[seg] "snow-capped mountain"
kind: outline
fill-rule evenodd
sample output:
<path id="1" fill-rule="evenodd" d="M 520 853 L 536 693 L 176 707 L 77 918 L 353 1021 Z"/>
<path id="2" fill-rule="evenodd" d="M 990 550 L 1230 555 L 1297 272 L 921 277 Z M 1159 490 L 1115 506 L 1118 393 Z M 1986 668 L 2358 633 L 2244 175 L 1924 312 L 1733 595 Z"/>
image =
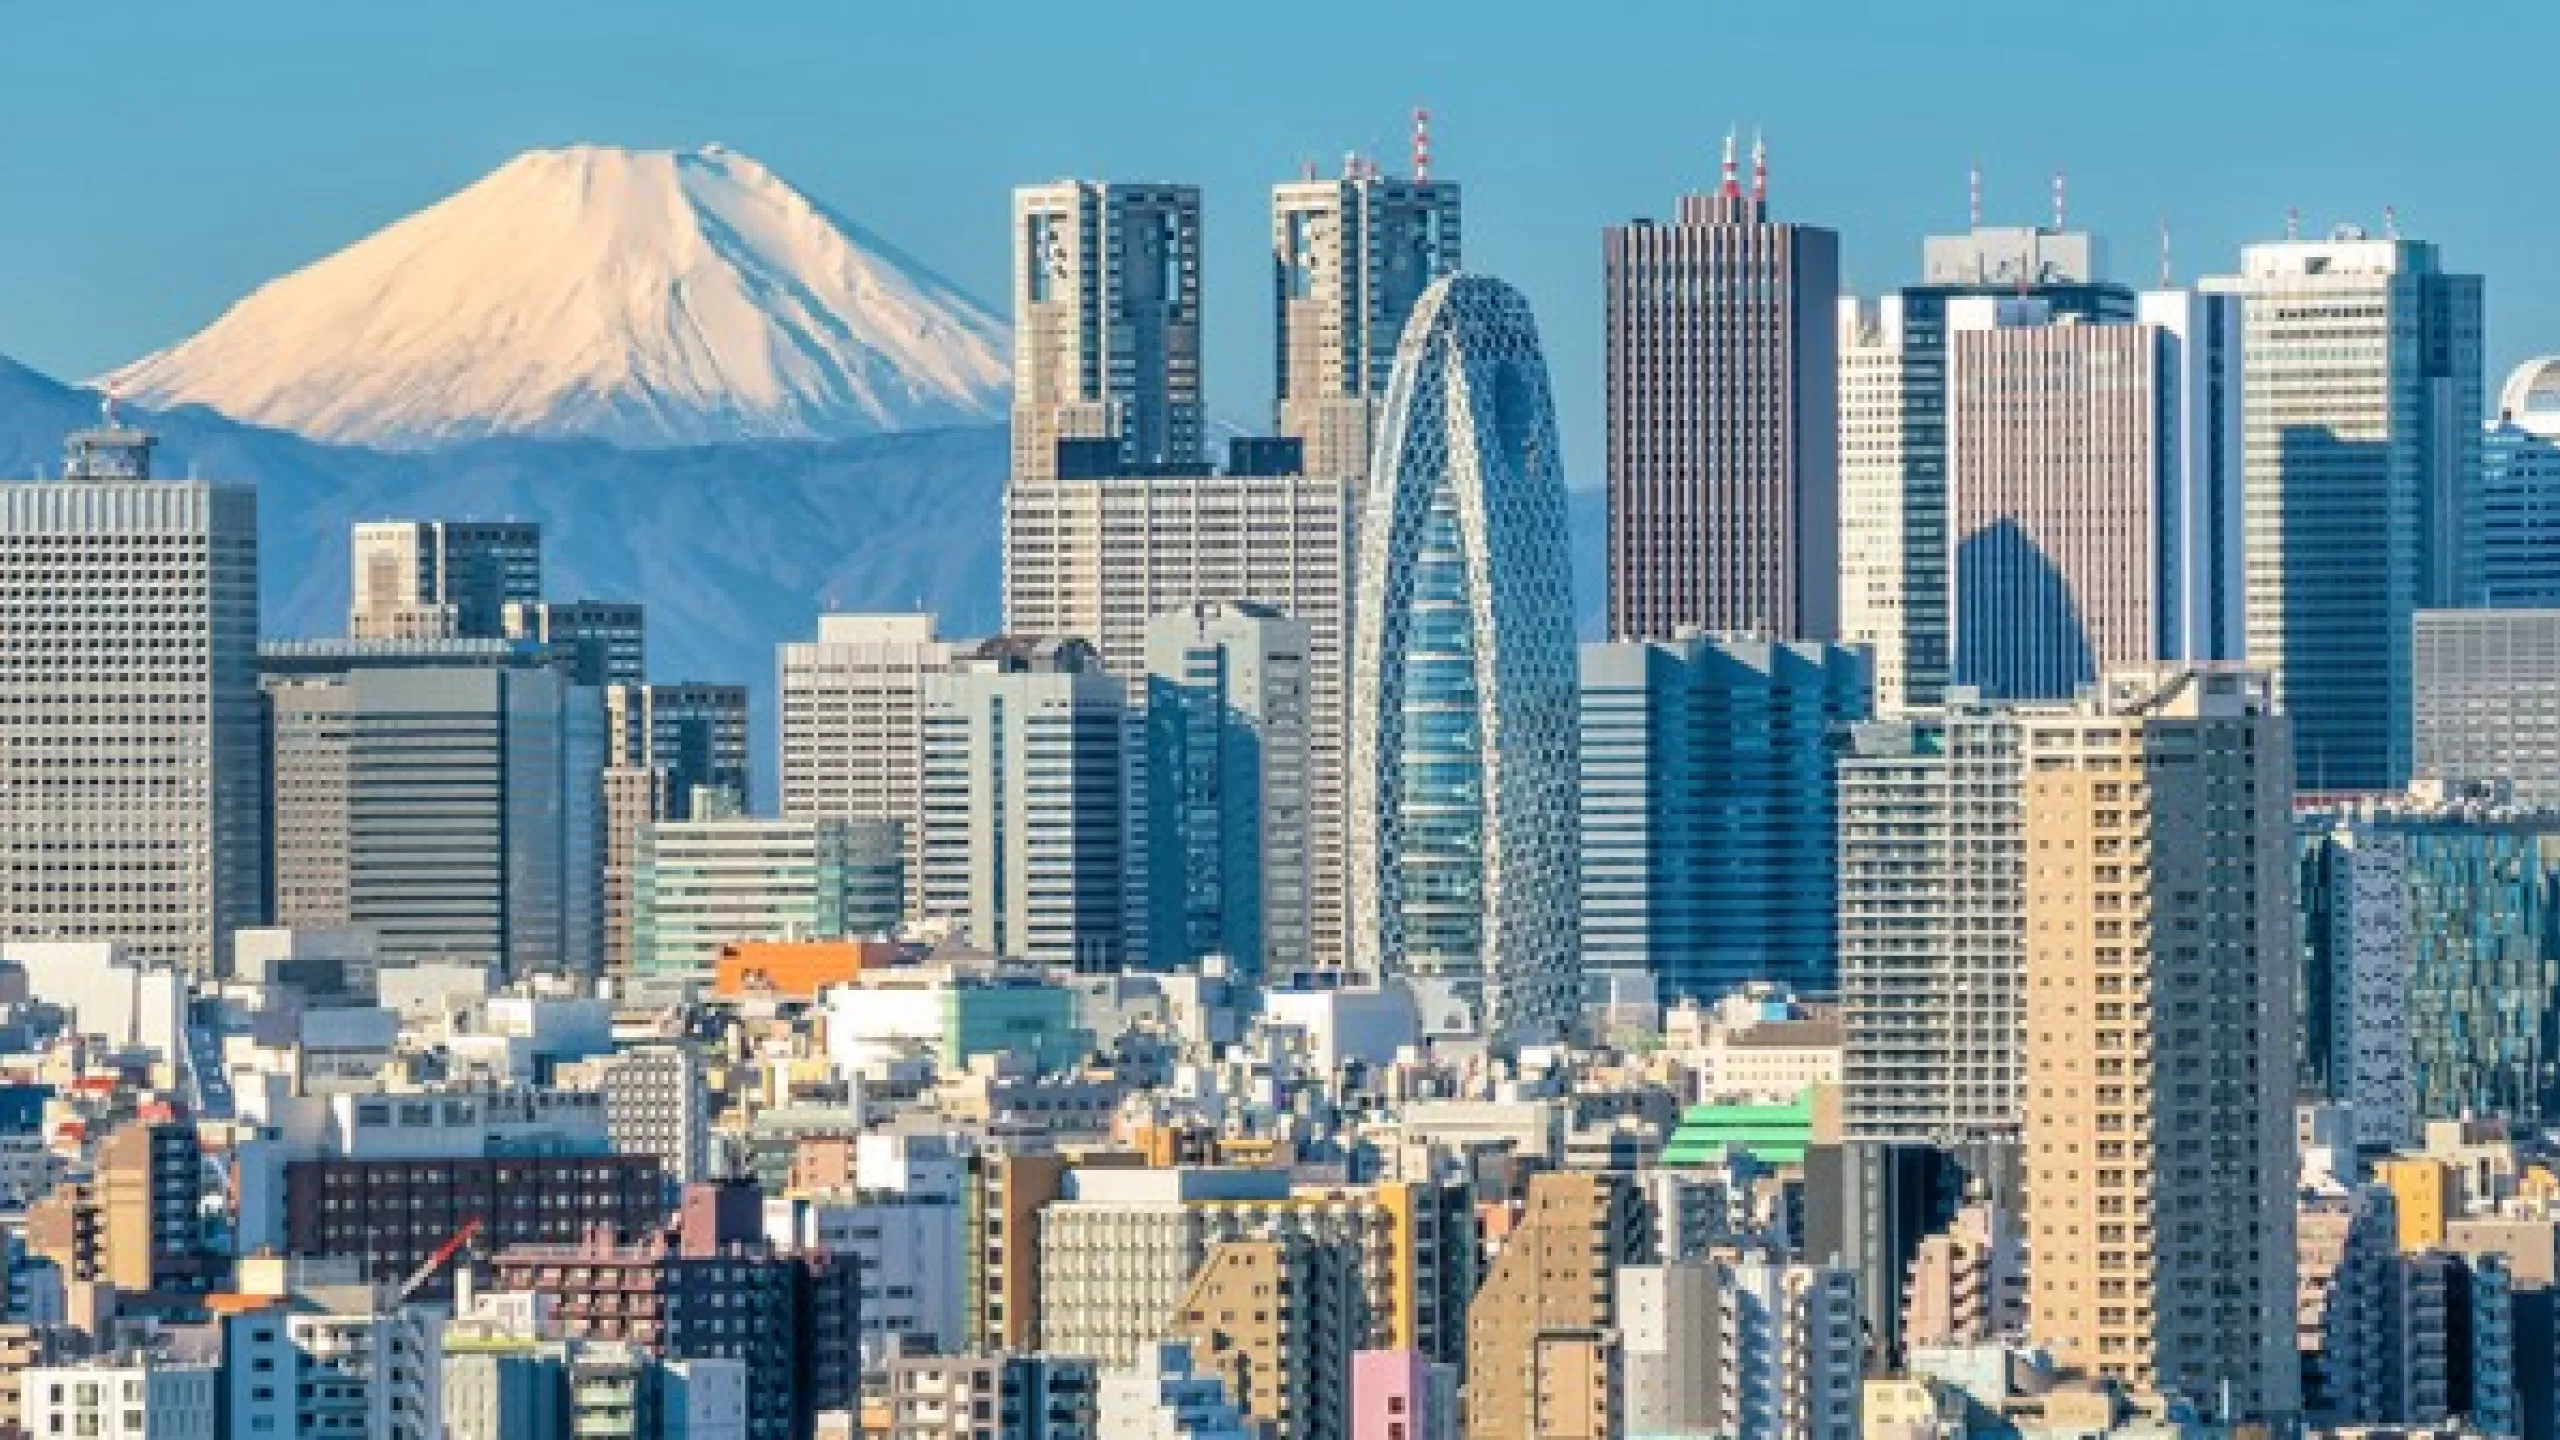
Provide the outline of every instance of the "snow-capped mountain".
<path id="1" fill-rule="evenodd" d="M 407 449 L 491 436 L 590 437 L 636 448 L 781 438 L 840 438 L 887 430 L 1000 421 L 1007 398 L 1009 345 L 1003 321 L 951 284 L 744 156 L 717 146 L 675 152 L 581 146 L 523 154 L 461 192 L 251 294 L 194 337 L 98 380 L 148 407 L 201 404 L 236 419 L 338 442 Z"/>

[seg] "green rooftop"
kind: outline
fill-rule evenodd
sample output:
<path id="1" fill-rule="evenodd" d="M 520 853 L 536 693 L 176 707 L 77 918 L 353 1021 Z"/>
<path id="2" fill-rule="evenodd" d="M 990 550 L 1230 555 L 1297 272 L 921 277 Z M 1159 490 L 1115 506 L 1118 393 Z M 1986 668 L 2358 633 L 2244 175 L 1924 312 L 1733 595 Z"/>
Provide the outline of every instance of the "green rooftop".
<path id="1" fill-rule="evenodd" d="M 1700 1166 L 1719 1163 L 1728 1151 L 1739 1151 L 1770 1167 L 1800 1165 L 1813 1136 L 1813 1108 L 1810 1090 L 1788 1104 L 1712 1103 L 1687 1108 L 1656 1163 L 1665 1166 Z"/>

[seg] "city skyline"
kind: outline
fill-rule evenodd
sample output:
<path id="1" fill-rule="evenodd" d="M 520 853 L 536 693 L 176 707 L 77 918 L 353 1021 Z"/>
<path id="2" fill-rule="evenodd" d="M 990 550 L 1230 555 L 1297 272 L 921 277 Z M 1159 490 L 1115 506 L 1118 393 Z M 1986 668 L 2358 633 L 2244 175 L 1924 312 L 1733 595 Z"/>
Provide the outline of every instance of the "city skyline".
<path id="1" fill-rule="evenodd" d="M 470 8 L 395 33 L 383 19 L 282 4 L 217 19 L 58 14 L 14 18 L 34 53 L 115 53 L 134 87 L 167 103 L 93 116 L 76 146 L 0 151 L 0 194 L 46 195 L 49 223 L 1 232 L 0 353 L 73 381 L 176 341 L 243 294 L 465 184 L 523 149 L 586 139 L 653 146 L 725 141 L 910 248 L 994 309 L 1007 295 L 1002 220 L 1010 187 L 1063 175 L 1197 184 L 1203 188 L 1207 389 L 1214 419 L 1264 429 L 1272 359 L 1265 269 L 1268 191 L 1313 157 L 1328 174 L 1349 147 L 1402 171 L 1412 106 L 1434 111 L 1434 170 L 1470 188 L 1470 267 L 1510 278 L 1548 316 L 1569 485 L 1599 484 L 1599 228 L 1711 182 L 1725 131 L 1765 134 L 1779 208 L 1842 233 L 1844 290 L 1867 295 L 1915 279 L 1921 236 L 1963 230 L 1968 167 L 1981 163 L 1990 222 L 2045 220 L 2054 170 L 2069 174 L 2071 221 L 2110 240 L 2115 279 L 2150 284 L 2164 214 L 2180 279 L 2229 270 L 2241 244 L 2280 236 L 2289 205 L 2312 235 L 2340 218 L 2379 228 L 2386 204 L 2462 271 L 2492 274 L 2488 368 L 2498 374 L 2560 335 L 2560 292 L 2535 293 L 2531 235 L 2560 219 L 2551 200 L 2492 179 L 2530 164 L 2523 64 L 2560 20 L 2508 5 L 2503 45 L 2477 46 L 2478 12 L 2462 27 L 2400 27 L 2387 62 L 2358 38 L 2398 6 L 2329 7 L 2316 26 L 2294 5 L 2212 14 L 2211 45 L 2181 39 L 2177 4 L 2137 32 L 2104 16 L 1976 17 L 2001 37 L 2005 84 L 1948 86 L 1934 79 L 1963 53 L 1964 34 L 1876 6 L 1843 54 L 1823 16 L 1643 8 L 1588 34 L 1519 6 L 1482 14 L 1427 6 L 1361 21 L 1376 38 L 1357 63 L 1241 105 L 1215 66 L 1182 63 L 1242 30 L 1147 25 L 1143 6 L 1089 37 L 1004 6 L 1020 22 L 957 30 L 933 15 L 836 16 L 792 6 L 701 34 L 633 21 L 599 28 L 570 8 L 528 19 L 506 54 L 489 54 Z M 1158 104 L 1193 123 L 1165 125 L 1127 100 L 1098 99 L 1056 123 L 1077 66 L 1056 62 L 1109 41 L 1159 73 Z M 2334 103 L 2402 71 L 2474 74 L 2423 119 Z M 69 102 L 77 67 L 48 67 L 0 98 L 0 127 L 31 134 Z M 2145 93 L 2182 94 L 2236 64 L 2251 65 L 2251 84 L 2218 88 L 2215 109 L 2157 104 L 2138 127 L 2117 119 Z M 1508 36 L 1557 77 L 1531 94 L 1485 56 Z M 136 186 L 160 213 L 187 215 L 192 254 L 172 265 L 161 226 L 132 223 Z M 924 85 L 914 54 L 965 56 L 985 85 Z M 204 103 L 233 85 L 259 89 L 263 104 L 210 116 Z M 2101 40 L 2125 57 L 2093 79 L 2078 62 Z M 635 88 L 619 77 L 652 72 L 699 83 Z"/>

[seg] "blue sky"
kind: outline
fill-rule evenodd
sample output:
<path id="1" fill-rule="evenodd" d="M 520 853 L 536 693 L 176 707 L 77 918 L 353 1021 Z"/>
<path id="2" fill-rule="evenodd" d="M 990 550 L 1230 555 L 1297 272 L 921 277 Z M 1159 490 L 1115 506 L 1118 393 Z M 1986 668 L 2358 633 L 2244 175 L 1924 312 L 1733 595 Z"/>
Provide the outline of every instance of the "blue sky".
<path id="1" fill-rule="evenodd" d="M 1768 134 L 1777 211 L 1841 229 L 1848 281 L 1870 291 L 1909 278 L 1922 234 L 1962 227 L 1967 165 L 1982 161 L 1992 220 L 2041 219 L 2055 169 L 2069 171 L 2072 217 L 2107 236 L 2120 278 L 2149 280 L 2165 215 L 2180 276 L 2229 268 L 2241 241 L 2280 234 L 2289 204 L 2313 227 L 2397 208 L 2404 232 L 2441 241 L 2452 265 L 2488 274 L 2492 384 L 2516 358 L 2560 346 L 2560 286 L 2549 263 L 2560 203 L 2541 100 L 2560 41 L 2560 5 L 2519 0 L 2151 0 L 2147 3 L 1892 0 L 1534 4 L 1508 0 L 1024 3 L 1014 0 L 776 0 L 722 5 L 646 0 L 50 4 L 0 0 L 0 351 L 64 377 L 79 377 L 182 336 L 246 290 L 465 184 L 523 148 L 582 140 L 661 146 L 721 141 L 748 152 L 991 300 L 1002 299 L 1009 186 L 1062 174 L 1197 181 L 1207 189 L 1209 380 L 1216 409 L 1248 422 L 1265 414 L 1270 364 L 1263 249 L 1269 183 L 1358 146 L 1401 162 L 1411 106 L 1433 108 L 1437 170 L 1467 183 L 1467 260 L 1526 289 L 1546 330 L 1576 481 L 1597 478 L 1598 229 L 1712 181 L 1719 138 L 1735 123 Z"/>

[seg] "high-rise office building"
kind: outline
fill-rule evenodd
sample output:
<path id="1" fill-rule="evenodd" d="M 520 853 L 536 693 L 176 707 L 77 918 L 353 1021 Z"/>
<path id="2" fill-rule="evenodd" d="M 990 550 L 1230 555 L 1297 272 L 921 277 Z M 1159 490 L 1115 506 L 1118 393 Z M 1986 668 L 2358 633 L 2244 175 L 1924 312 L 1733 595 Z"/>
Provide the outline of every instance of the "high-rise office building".
<path id="1" fill-rule="evenodd" d="M 1989 296 L 2043 300 L 2054 314 L 2092 323 L 2133 320 L 2137 304 L 2131 289 L 2097 279 L 2099 249 L 2088 235 L 2059 227 L 1987 227 L 1976 224 L 1966 235 L 1931 237 L 1924 244 L 1922 283 L 1870 302 L 1844 298 L 1840 305 L 1840 639 L 1874 649 L 1880 713 L 1933 706 L 1944 697 L 1950 666 L 1950 564 L 1946 481 L 1948 304 L 1960 298 Z"/>
<path id="2" fill-rule="evenodd" d="M 1834 805 L 1834 761 L 1851 723 L 1869 716 L 1869 676 L 1863 651 L 1823 643 L 1693 637 L 1586 644 L 1581 649 L 1580 789 L 1582 966 L 1587 983 L 1602 973 L 1650 974 L 1661 997 L 1712 1001 L 1751 981 L 1774 981 L 1808 994 L 1836 989 L 1837 834 Z"/>
<path id="3" fill-rule="evenodd" d="M 2560 806 L 2560 608 L 2550 609 L 2421 610 L 2412 619 L 2411 689 L 2414 772 L 2454 794 L 2491 793 L 2530 806 Z"/>
<path id="4" fill-rule="evenodd" d="M 749 796 L 747 691 L 745 686 L 704 682 L 614 684 L 604 690 L 608 755 L 603 776 L 605 963 L 611 974 L 626 974 L 632 962 L 633 874 L 640 828 L 654 822 L 696 819 L 697 802 L 709 797 L 742 806 Z"/>
<path id="5" fill-rule="evenodd" d="M 1004 564 L 1006 625 L 1014 633 L 1083 637 L 1094 643 L 1107 670 L 1139 693 L 1147 681 L 1149 627 L 1158 617 L 1203 602 L 1255 602 L 1307 625 L 1310 881 L 1308 953 L 1317 965 L 1340 965 L 1344 950 L 1345 655 L 1350 578 L 1360 482 L 1354 477 L 1308 473 L 1296 441 L 1243 440 L 1231 445 L 1231 463 L 1223 475 L 1200 465 L 1130 470 L 1109 449 L 1071 442 L 1060 449 L 1069 462 L 1056 482 L 1009 486 Z"/>
<path id="6" fill-rule="evenodd" d="M 0 484 L 0 691 L 0 939 L 121 940 L 135 955 L 209 975 L 227 970 L 231 931 L 260 919 L 265 868 L 260 829 L 265 793 L 257 686 L 258 570 L 256 494 L 244 484 L 155 479 L 151 469 L 152 436 L 117 425 L 111 411 L 102 427 L 72 435 L 62 478 Z"/>
<path id="7" fill-rule="evenodd" d="M 645 608 L 637 602 L 591 600 L 569 601 L 509 601 L 503 608 L 502 631 L 505 637 L 549 644 L 576 684 L 592 686 L 639 685 L 646 680 Z"/>
<path id="8" fill-rule="evenodd" d="M 537 603 L 541 597 L 540 530 L 535 523 L 420 520 L 358 523 L 351 534 L 351 636 L 361 639 L 500 638 L 507 634 L 504 609 L 511 603 Z"/>
<path id="9" fill-rule="evenodd" d="M 2243 643 L 2240 609 L 2240 441 L 2239 406 L 2238 304 L 2229 297 L 2166 291 L 2145 295 L 2131 324 L 2088 323 L 2041 298 L 1956 297 L 1947 302 L 1945 443 L 1954 681 L 1991 698 L 2067 698 L 2108 669 L 2158 662 L 2238 659 Z"/>
<path id="10" fill-rule="evenodd" d="M 2299 1407 L 2295 1340 L 2294 927 L 2290 759 L 2286 727 L 2261 672 L 2166 670 L 2112 674 L 2081 705 L 2024 720 L 2025 965 L 2027 1214 L 2033 1332 L 2062 1362 L 2128 1385 L 2213 1397 L 2231 1419 L 2283 1424 Z"/>
<path id="11" fill-rule="evenodd" d="M 2477 801 L 2368 801 L 2304 812 L 2301 829 L 2303 1055 L 2306 1082 L 2352 1110 L 2360 1142 L 2380 1147 L 2415 1144 L 2425 1120 L 2501 1115 L 2521 1126 L 2541 1126 L 2560 1117 L 2560 926 L 2560 811 L 2504 808 Z"/>
<path id="12" fill-rule="evenodd" d="M 1426 136 L 1418 130 L 1415 174 L 1396 178 L 1353 156 L 1340 178 L 1307 178 L 1274 186 L 1272 202 L 1278 432 L 1303 440 L 1308 474 L 1362 478 L 1368 468 L 1378 406 L 1386 390 L 1404 326 L 1427 286 L 1461 265 L 1460 192 L 1456 182 L 1428 178 Z"/>
<path id="13" fill-rule="evenodd" d="M 923 829 L 918 803 L 923 761 L 923 718 L 926 677 L 946 671 L 961 646 L 937 637 L 934 617 L 928 614 L 821 615 L 816 639 L 780 646 L 782 815 L 802 819 L 833 815 L 906 822 L 910 845 L 908 914 L 917 915 Z"/>
<path id="14" fill-rule="evenodd" d="M 458 959 L 517 976 L 551 972 L 594 974 L 602 959 L 606 721 L 596 689 L 571 683 L 541 645 L 503 640 L 381 641 L 284 641 L 262 650 L 273 796 L 269 829 L 275 923 L 296 928 L 364 927 L 376 933 L 385 964 Z"/>
<path id="15" fill-rule="evenodd" d="M 1150 626 L 1145 718 L 1149 857 L 1150 959 L 1159 966 L 1189 965 L 1211 954 L 1227 956 L 1246 976 L 1293 974 L 1309 966 L 1311 877 L 1309 627 L 1255 602 L 1203 602 L 1161 615 Z"/>
<path id="16" fill-rule="evenodd" d="M 1854 1139 L 1909 1139 L 1943 1143 L 2017 1133 L 2022 1099 L 2022 887 L 2025 862 L 2020 836 L 2020 713 L 1958 690 L 1939 708 L 1857 726 L 1838 768 L 1837 814 L 1840 833 L 1838 936 L 1843 1043 L 1842 1135 Z"/>
<path id="17" fill-rule="evenodd" d="M 2281 706 L 2291 718 L 2302 782 L 2307 790 L 2386 789 L 2405 784 L 2413 768 L 2411 626 L 2416 610 L 2458 602 L 2467 507 L 2479 461 L 2482 427 L 2482 284 L 2479 277 L 2445 274 L 2435 245 L 2341 227 L 2324 241 L 2289 240 L 2246 247 L 2239 276 L 2206 281 L 2207 288 L 2239 295 L 2243 308 L 2245 476 L 2248 661 L 2274 674 Z"/>
<path id="18" fill-rule="evenodd" d="M 632 872 L 632 971 L 709 978 L 723 946 L 746 941 L 789 939 L 819 940 L 876 935 L 895 929 L 904 911 L 906 845 L 901 822 L 828 817 L 806 820 L 752 818 L 716 812 L 687 820 L 647 823 L 638 833 Z"/>
<path id="19" fill-rule="evenodd" d="M 1145 953 L 1143 825 L 1131 814 L 1136 744 L 1125 685 L 1104 671 L 1095 650 L 1083 641 L 1006 636 L 983 641 L 924 682 L 921 769 L 921 916 L 950 922 L 974 944 L 1002 956 L 1110 974 L 1143 962 Z"/>
<path id="20" fill-rule="evenodd" d="M 2511 373 L 2501 390 L 2497 417 L 2483 436 L 2479 486 L 2467 513 L 2462 604 L 2494 608 L 2560 608 L 2560 356 L 2541 356 L 2524 363 Z"/>
<path id="21" fill-rule="evenodd" d="M 1764 167 L 1756 148 L 1750 189 L 1742 188 L 1728 136 L 1722 183 L 1715 194 L 1683 196 L 1675 221 L 1610 227 L 1604 235 L 1610 634 L 1615 638 L 1663 638 L 1688 628 L 1827 640 L 1837 633 L 1839 497 L 1838 237 L 1832 230 L 1768 219 Z"/>
<path id="22" fill-rule="evenodd" d="M 1204 440 L 1200 337 L 1200 198 L 1196 186 L 1064 181 L 1019 187 L 1014 194 L 1014 336 L 1013 478 L 1018 482 L 1054 478 L 1057 440 L 1082 438 L 1117 441 L 1123 462 L 1136 465 L 1195 463 Z"/>
<path id="23" fill-rule="evenodd" d="M 1425 1029 L 1527 1039 L 1558 1032 L 1576 1008 L 1576 660 L 1562 469 L 1545 366 L 1526 299 L 1499 280 L 1462 275 L 1437 282 L 1416 309 L 1402 342 L 1360 530 L 1349 755 L 1349 948 L 1354 970 L 1400 978 L 1415 987 Z"/>

